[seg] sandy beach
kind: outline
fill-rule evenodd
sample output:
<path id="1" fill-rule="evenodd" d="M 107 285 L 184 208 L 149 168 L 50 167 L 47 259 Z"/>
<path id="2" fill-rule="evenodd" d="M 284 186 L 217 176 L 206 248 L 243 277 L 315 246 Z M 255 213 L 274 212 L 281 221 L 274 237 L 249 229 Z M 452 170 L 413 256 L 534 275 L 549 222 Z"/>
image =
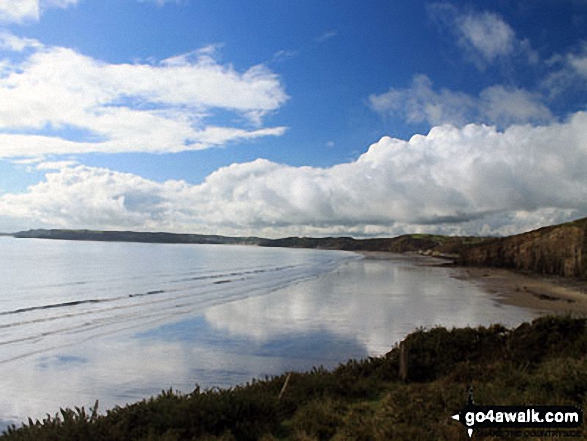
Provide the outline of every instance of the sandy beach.
<path id="1" fill-rule="evenodd" d="M 546 314 L 558 313 L 557 314 L 587 315 L 587 280 L 583 280 L 535 274 L 527 274 L 508 269 L 481 267 L 461 267 L 451 265 L 447 260 L 413 253 L 402 254 L 383 252 L 365 252 L 361 254 L 370 259 L 383 259 L 409 261 L 416 265 L 445 266 L 450 276 L 457 279 L 466 280 L 495 297 L 502 303 L 536 310 Z"/>
<path id="2" fill-rule="evenodd" d="M 498 296 L 503 303 L 537 310 L 547 313 L 569 313 L 575 315 L 587 315 L 587 281 L 571 279 L 567 279 L 560 277 L 525 274 L 506 269 L 466 267 L 454 267 L 450 269 L 452 277 L 466 279 L 491 294 Z"/>

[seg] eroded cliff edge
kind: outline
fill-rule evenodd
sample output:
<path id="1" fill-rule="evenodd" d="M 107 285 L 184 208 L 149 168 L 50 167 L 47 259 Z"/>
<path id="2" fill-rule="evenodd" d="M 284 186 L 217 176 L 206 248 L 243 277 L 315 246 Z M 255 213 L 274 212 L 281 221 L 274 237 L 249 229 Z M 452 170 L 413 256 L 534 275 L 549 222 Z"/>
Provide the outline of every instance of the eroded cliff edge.
<path id="1" fill-rule="evenodd" d="M 533 231 L 503 238 L 490 239 L 478 244 L 466 245 L 459 250 L 458 264 L 470 266 L 483 266 L 509 268 L 525 271 L 569 277 L 587 278 L 587 217 L 573 222 L 541 228 Z"/>

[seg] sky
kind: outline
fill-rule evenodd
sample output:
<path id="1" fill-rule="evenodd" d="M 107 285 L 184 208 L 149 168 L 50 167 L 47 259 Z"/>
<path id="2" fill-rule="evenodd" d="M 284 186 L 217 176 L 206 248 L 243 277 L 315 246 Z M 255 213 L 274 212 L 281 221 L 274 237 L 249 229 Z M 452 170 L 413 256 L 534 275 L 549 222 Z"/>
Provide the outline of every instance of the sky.
<path id="1" fill-rule="evenodd" d="M 34 228 L 73 228 L 176 232 L 270 237 L 348 235 L 359 238 L 418 233 L 484 235 L 508 235 L 587 216 L 587 0 L 447 1 L 333 0 L 0 0 L 0 231 L 11 232 Z"/>

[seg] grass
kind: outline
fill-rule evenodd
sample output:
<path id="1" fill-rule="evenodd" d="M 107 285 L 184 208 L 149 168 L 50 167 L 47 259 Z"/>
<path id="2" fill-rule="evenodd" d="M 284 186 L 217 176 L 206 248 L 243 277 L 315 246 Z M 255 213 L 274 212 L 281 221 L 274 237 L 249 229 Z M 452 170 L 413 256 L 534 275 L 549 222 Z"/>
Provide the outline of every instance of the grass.
<path id="1" fill-rule="evenodd" d="M 544 317 L 510 330 L 498 325 L 478 328 L 418 330 L 407 337 L 403 343 L 408 350 L 408 375 L 404 381 L 399 378 L 400 351 L 398 346 L 384 356 L 346 363 L 330 372 L 318 367 L 307 373 L 291 373 L 286 390 L 279 399 L 287 374 L 228 389 L 196 390 L 189 394 L 179 394 L 170 390 L 135 404 L 108 410 L 102 415 L 95 409 L 66 409 L 41 421 L 30 421 L 19 428 L 11 427 L 0 440 L 78 440 L 82 441 L 103 440 L 266 440 L 469 440 L 462 425 L 449 418 L 464 406 L 468 386 L 473 386 L 475 402 L 485 405 L 579 405 L 587 410 L 587 318 Z"/>

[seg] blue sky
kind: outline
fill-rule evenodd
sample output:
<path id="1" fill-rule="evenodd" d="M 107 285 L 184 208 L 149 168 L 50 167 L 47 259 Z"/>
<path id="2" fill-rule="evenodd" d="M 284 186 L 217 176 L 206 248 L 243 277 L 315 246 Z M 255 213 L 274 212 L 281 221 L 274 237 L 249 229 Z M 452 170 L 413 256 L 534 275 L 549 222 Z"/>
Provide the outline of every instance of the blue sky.
<path id="1" fill-rule="evenodd" d="M 38 227 L 155 230 L 266 236 L 351 234 L 357 237 L 390 236 L 411 232 L 455 234 L 510 234 L 587 215 L 587 0 L 534 0 L 482 2 L 382 1 L 171 0 L 0 0 L 0 232 Z"/>

